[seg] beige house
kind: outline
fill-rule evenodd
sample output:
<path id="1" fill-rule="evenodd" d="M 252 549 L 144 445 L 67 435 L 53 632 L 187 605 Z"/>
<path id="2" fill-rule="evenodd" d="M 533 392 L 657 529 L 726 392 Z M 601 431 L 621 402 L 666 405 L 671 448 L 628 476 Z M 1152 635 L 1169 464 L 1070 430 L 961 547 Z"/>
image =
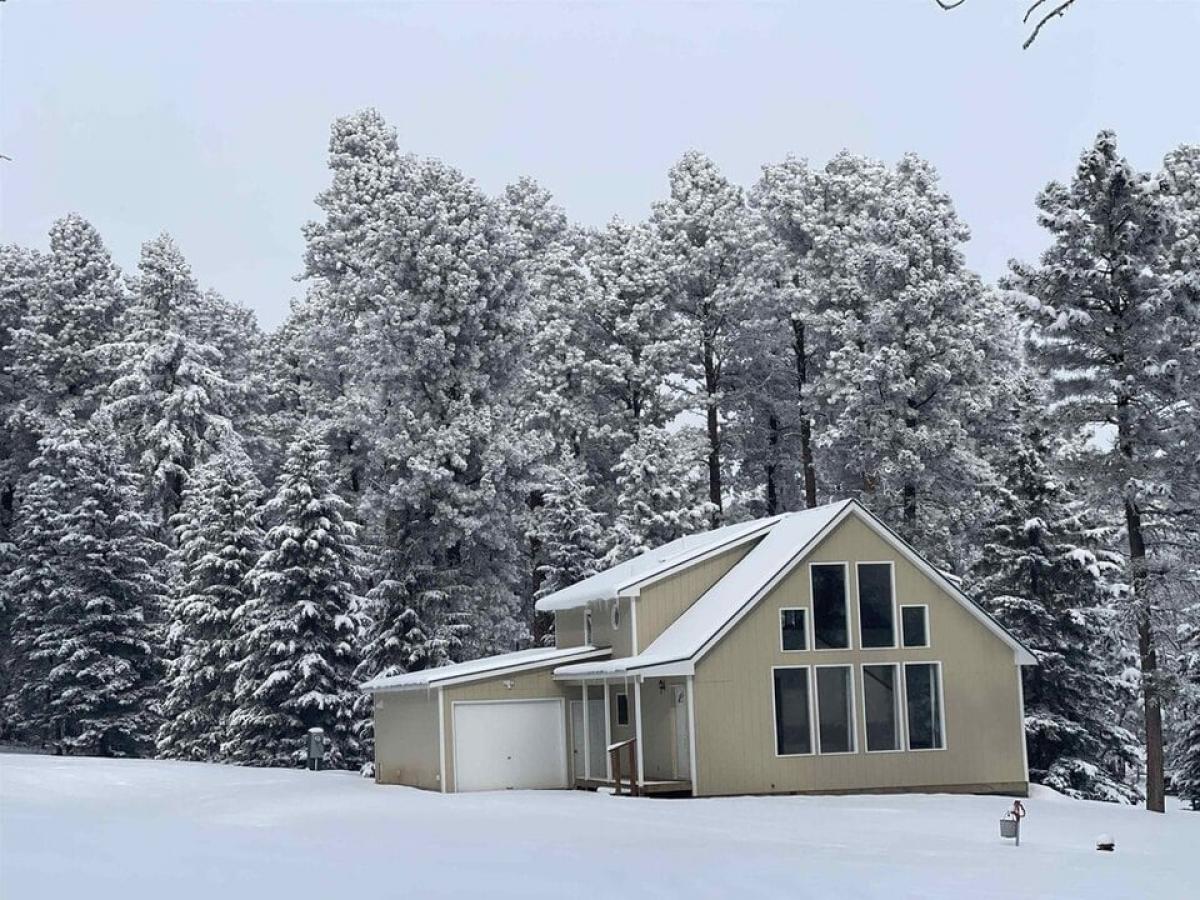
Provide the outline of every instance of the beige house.
<path id="1" fill-rule="evenodd" d="M 608 748 L 634 738 L 636 776 L 643 790 L 710 796 L 736 794 L 931 791 L 1027 793 L 1020 666 L 1035 664 L 1033 654 L 860 504 L 846 501 L 684 537 L 539 600 L 538 609 L 555 614 L 557 645 L 369 681 L 363 688 L 374 694 L 377 781 L 444 791 L 602 786 L 614 779 Z"/>

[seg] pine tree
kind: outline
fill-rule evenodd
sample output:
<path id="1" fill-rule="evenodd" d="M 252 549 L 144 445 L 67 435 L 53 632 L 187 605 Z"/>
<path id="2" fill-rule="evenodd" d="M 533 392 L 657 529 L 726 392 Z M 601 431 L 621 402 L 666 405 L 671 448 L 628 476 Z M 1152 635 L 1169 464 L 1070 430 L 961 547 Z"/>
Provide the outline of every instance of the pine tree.
<path id="1" fill-rule="evenodd" d="M 697 462 L 702 455 L 694 432 L 685 430 L 672 433 L 664 428 L 644 427 L 638 439 L 625 450 L 615 468 L 618 489 L 617 514 L 614 530 L 614 543 L 607 562 L 611 565 L 689 534 L 705 530 L 713 510 L 701 485 Z"/>
<path id="2" fill-rule="evenodd" d="M 1181 727 L 1177 742 L 1177 761 L 1173 780 L 1175 788 L 1181 800 L 1188 803 L 1192 810 L 1200 811 L 1200 625 L 1195 624 L 1200 618 L 1200 609 L 1194 609 L 1190 610 L 1193 623 L 1187 627 L 1183 636 L 1184 651 L 1181 669 L 1182 691 L 1178 710 Z"/>
<path id="3" fill-rule="evenodd" d="M 235 709 L 229 718 L 223 756 L 248 765 L 291 766 L 304 758 L 304 738 L 308 728 L 322 727 L 329 742 L 328 765 L 339 768 L 356 764 L 361 750 L 354 734 L 353 712 L 358 693 L 354 677 L 360 628 L 357 586 L 360 581 L 355 525 L 350 521 L 347 503 L 333 490 L 333 478 L 322 445 L 316 436 L 304 432 L 291 444 L 276 491 L 263 512 L 269 524 L 265 549 L 250 575 L 254 596 L 233 615 L 239 635 Z"/>
<path id="4" fill-rule="evenodd" d="M 204 300 L 185 260 L 170 236 L 164 235 L 143 245 L 135 300 L 129 314 L 127 334 L 123 342 L 109 351 L 120 359 L 119 374 L 112 387 L 113 399 L 107 408 L 131 446 L 132 454 L 143 474 L 164 535 L 170 536 L 169 521 L 178 510 L 189 473 L 229 429 L 228 415 L 232 390 L 222 373 L 223 355 L 197 332 L 202 330 Z"/>
<path id="5" fill-rule="evenodd" d="M 1027 381 L 1018 397 L 1014 433 L 1002 451 L 1007 463 L 997 509 L 992 517 L 974 573 L 976 590 L 989 610 L 1036 654 L 1039 665 L 1023 669 L 1026 740 L 1031 779 L 1072 797 L 1134 803 L 1140 796 L 1125 774 L 1138 769 L 1136 737 L 1119 725 L 1119 708 L 1130 701 L 1129 689 L 1106 649 L 1117 626 L 1110 603 L 1121 572 L 1120 558 L 1102 548 L 1096 530 L 1088 526 L 1078 503 L 1071 500 L 1072 490 L 1053 470 L 1053 444 L 1041 411 L 1044 403 Z"/>
<path id="6" fill-rule="evenodd" d="M 239 661 L 233 617 L 253 598 L 249 577 L 262 552 L 264 536 L 260 521 L 261 486 L 243 449 L 229 437 L 205 463 L 197 468 L 185 489 L 181 511 L 171 520 L 177 536 L 170 567 L 173 574 L 166 647 L 169 659 L 166 676 L 166 695 L 162 705 L 164 722 L 157 735 L 158 755 L 170 758 L 210 761 L 219 759 L 228 719 L 234 707 L 235 665 Z"/>
<path id="7" fill-rule="evenodd" d="M 535 600 L 578 582 L 600 570 L 607 548 L 608 539 L 600 515 L 593 506 L 594 490 L 588 481 L 588 475 L 581 459 L 565 451 L 545 472 L 541 502 L 532 515 L 532 542 L 536 549 L 534 560 L 538 577 Z M 529 617 L 534 623 L 534 643 L 549 643 L 553 641 L 553 621 L 551 616 L 536 616 L 530 610 Z"/>
<path id="8" fill-rule="evenodd" d="M 1197 310 L 1175 288 L 1167 260 L 1170 215 L 1157 183 L 1118 155 L 1114 134 L 1103 131 L 1082 155 L 1071 185 L 1052 183 L 1038 196 L 1039 220 L 1054 238 L 1038 266 L 1016 265 L 1014 282 L 1028 293 L 1027 313 L 1033 325 L 1031 353 L 1051 379 L 1053 420 L 1065 440 L 1091 506 L 1108 514 L 1110 527 L 1124 530 L 1128 567 L 1127 613 L 1137 633 L 1142 681 L 1147 777 L 1147 809 L 1164 810 L 1163 676 L 1160 655 L 1163 586 L 1173 578 L 1169 554 L 1158 553 L 1156 543 L 1176 504 L 1185 498 L 1176 493 L 1194 474 L 1195 420 L 1189 399 L 1196 396 L 1195 380 L 1200 370 Z M 1097 430 L 1109 437 L 1096 441 Z"/>
<path id="9" fill-rule="evenodd" d="M 43 287 L 32 304 L 15 339 L 13 369 L 25 387 L 23 401 L 30 415 L 55 419 L 59 413 L 70 411 L 83 420 L 93 414 L 105 399 L 113 376 L 111 361 L 105 357 L 104 348 L 118 340 L 120 323 L 128 302 L 120 274 L 95 228 L 75 214 L 56 221 L 50 231 L 50 251 L 46 255 Z"/>
<path id="10" fill-rule="evenodd" d="M 112 431 L 100 416 L 89 426 L 76 425 L 67 416 L 39 442 L 39 454 L 32 463 L 15 529 L 19 563 L 7 578 L 6 593 L 22 599 L 13 627 L 19 685 L 9 709 L 28 739 L 50 740 L 63 752 L 82 755 L 139 756 L 153 750 L 154 706 L 160 674 L 153 623 L 158 619 L 163 590 L 154 570 L 162 548 L 151 538 L 152 526 L 138 510 L 140 503 L 134 475 L 115 451 Z"/>
<path id="11" fill-rule="evenodd" d="M 710 159 L 698 152 L 689 152 L 670 170 L 670 198 L 655 205 L 653 221 L 663 243 L 670 288 L 670 305 L 681 321 L 681 339 L 689 350 L 679 375 L 700 387 L 696 408 L 705 420 L 707 447 L 708 498 L 713 510 L 712 525 L 721 523 L 730 461 L 723 459 L 723 441 L 730 385 L 730 359 L 742 320 L 746 317 L 746 295 L 740 282 L 750 260 L 750 220 L 742 190 L 724 177 Z"/>
<path id="12" fill-rule="evenodd" d="M 18 501 L 18 487 L 30 460 L 36 453 L 37 431 L 27 416 L 21 414 L 28 389 L 12 366 L 19 329 L 44 282 L 45 259 L 39 254 L 13 245 L 0 245 L 0 390 L 0 584 L 4 581 L 16 560 L 12 528 Z M 13 652 L 10 639 L 12 618 L 16 613 L 18 599 L 0 590 L 0 705 L 10 693 Z M 0 723 L 0 738 L 7 735 L 13 724 L 5 717 Z"/>

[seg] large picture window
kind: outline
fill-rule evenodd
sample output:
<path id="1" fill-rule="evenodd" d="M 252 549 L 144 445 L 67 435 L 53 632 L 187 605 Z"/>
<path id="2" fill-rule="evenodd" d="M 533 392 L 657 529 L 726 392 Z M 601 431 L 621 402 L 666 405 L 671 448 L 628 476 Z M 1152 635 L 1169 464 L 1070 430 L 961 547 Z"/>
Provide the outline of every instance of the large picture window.
<path id="1" fill-rule="evenodd" d="M 909 663 L 904 666 L 907 713 L 908 744 L 909 750 L 922 750 L 945 749 L 944 725 L 944 715 L 942 707 L 940 665 L 936 663 Z"/>
<path id="2" fill-rule="evenodd" d="M 818 737 L 819 752 L 823 754 L 851 752 L 855 751 L 852 675 L 851 666 L 823 666 L 816 668 Z"/>
<path id="3" fill-rule="evenodd" d="M 790 667 L 774 669 L 774 692 L 776 751 L 779 756 L 808 754 L 812 752 L 812 735 L 809 699 L 809 671 L 807 667 Z"/>
<path id="4" fill-rule="evenodd" d="M 896 646 L 895 633 L 895 611 L 892 582 L 892 563 L 858 563 L 857 569 L 860 639 L 862 648 L 891 648 Z"/>
<path id="5" fill-rule="evenodd" d="M 849 634 L 846 595 L 846 570 L 843 564 L 813 564 L 810 568 L 812 598 L 814 649 L 845 649 L 849 647 Z"/>
<path id="6" fill-rule="evenodd" d="M 899 676 L 897 665 L 863 665 L 863 703 L 865 715 L 866 746 L 867 752 L 882 751 L 895 751 L 901 749 L 900 728 Z"/>

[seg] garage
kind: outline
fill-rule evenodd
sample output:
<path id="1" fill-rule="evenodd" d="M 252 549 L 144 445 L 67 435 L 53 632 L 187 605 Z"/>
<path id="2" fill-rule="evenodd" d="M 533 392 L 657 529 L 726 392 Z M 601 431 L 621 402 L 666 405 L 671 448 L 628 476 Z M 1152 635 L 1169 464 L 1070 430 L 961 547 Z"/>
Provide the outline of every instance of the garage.
<path id="1" fill-rule="evenodd" d="M 513 789 L 559 789 L 568 787 L 564 702 L 558 699 L 500 701 L 458 701 L 453 704 L 453 742 L 455 791 L 473 791 Z"/>

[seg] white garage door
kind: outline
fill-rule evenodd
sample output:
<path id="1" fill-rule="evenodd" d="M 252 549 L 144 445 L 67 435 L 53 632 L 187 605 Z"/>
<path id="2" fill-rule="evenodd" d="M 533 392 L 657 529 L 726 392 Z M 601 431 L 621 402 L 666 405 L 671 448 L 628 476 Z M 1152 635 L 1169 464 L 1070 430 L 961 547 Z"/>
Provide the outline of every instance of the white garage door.
<path id="1" fill-rule="evenodd" d="M 453 709 L 454 737 L 455 789 L 461 791 L 567 787 L 564 709 L 560 700 L 534 700 L 530 701 L 456 702 Z"/>

